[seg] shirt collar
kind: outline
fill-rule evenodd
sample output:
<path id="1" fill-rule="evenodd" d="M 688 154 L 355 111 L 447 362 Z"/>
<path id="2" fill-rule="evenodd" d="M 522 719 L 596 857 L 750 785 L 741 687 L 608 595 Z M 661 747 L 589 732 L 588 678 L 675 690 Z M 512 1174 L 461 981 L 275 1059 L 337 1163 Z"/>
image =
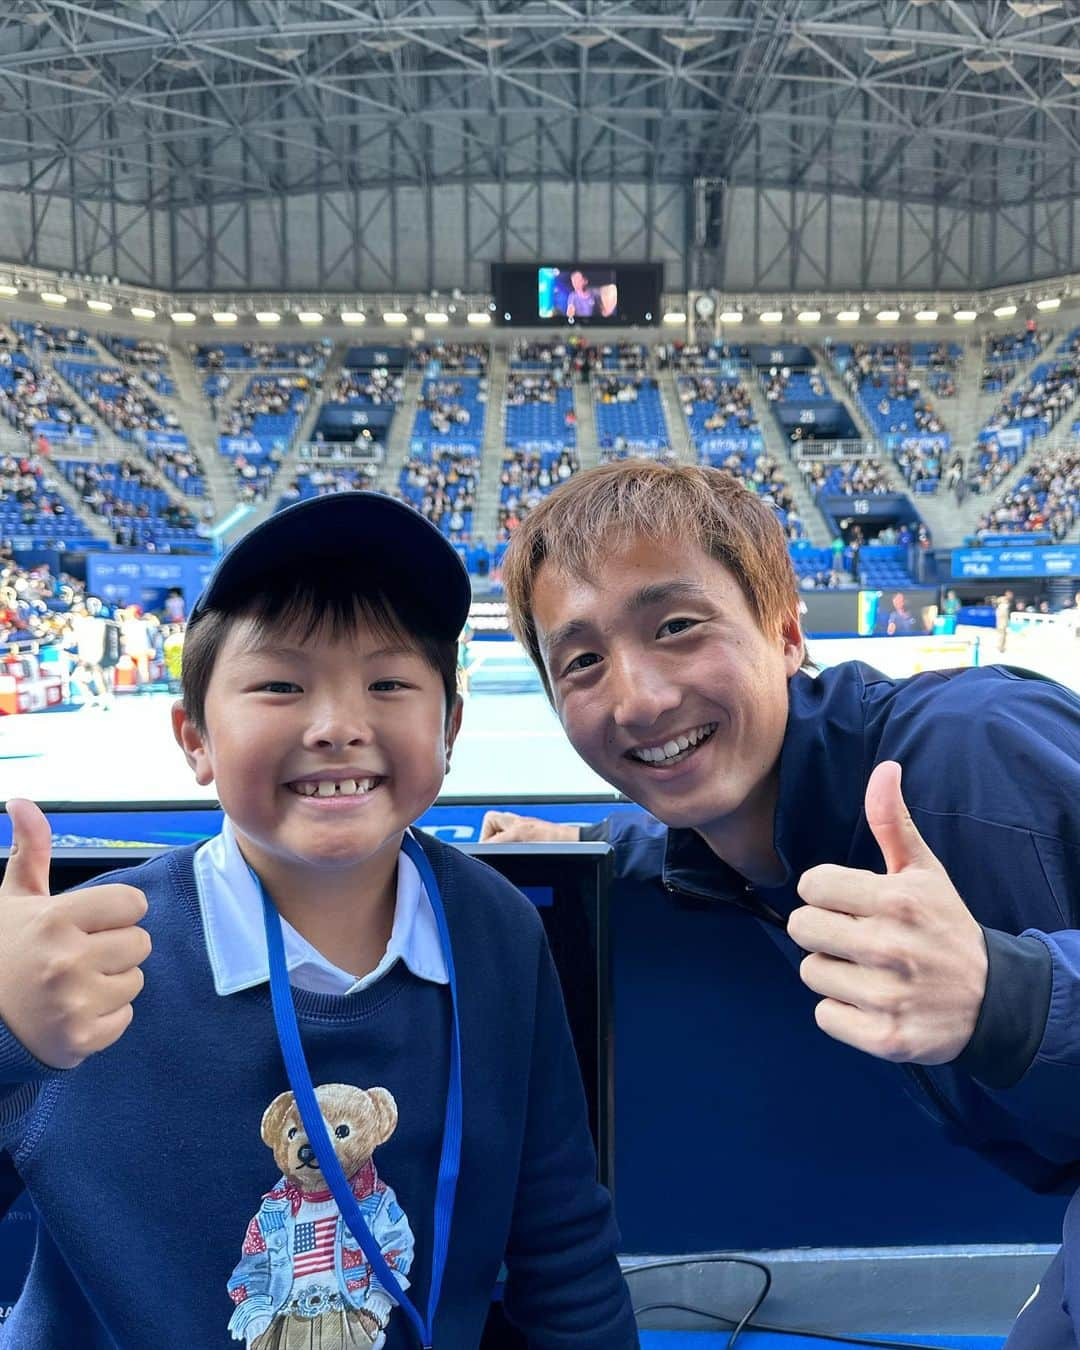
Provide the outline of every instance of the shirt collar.
<path id="1" fill-rule="evenodd" d="M 226 818 L 221 832 L 195 852 L 194 870 L 206 946 L 216 992 L 222 996 L 268 982 L 268 962 L 261 898 L 258 887 L 239 848 L 231 822 Z M 287 968 L 292 985 L 310 992 L 348 995 L 373 985 L 401 959 L 416 977 L 444 985 L 449 977 L 432 905 L 413 861 L 402 851 L 398 856 L 397 888 L 393 928 L 385 953 L 375 969 L 359 979 L 330 962 L 285 920 L 281 919 Z"/>

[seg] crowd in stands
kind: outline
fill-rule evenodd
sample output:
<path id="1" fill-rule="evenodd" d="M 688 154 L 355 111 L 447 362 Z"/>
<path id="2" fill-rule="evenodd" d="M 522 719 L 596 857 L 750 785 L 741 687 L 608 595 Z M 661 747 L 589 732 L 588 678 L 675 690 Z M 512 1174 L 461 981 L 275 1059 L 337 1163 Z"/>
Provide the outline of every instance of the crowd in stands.
<path id="1" fill-rule="evenodd" d="M 463 451 L 441 451 L 432 461 L 422 455 L 411 455 L 402 467 L 395 496 L 411 505 L 440 528 L 452 541 L 468 543 L 472 534 L 472 517 L 475 503 L 478 463 L 474 455 Z"/>
<path id="2" fill-rule="evenodd" d="M 84 506 L 109 524 L 116 544 L 123 547 L 154 549 L 196 537 L 201 522 L 190 509 L 174 504 L 165 492 L 156 485 L 147 468 L 130 459 L 117 462 L 102 462 L 63 461 L 59 464 Z M 212 517 L 212 507 L 208 502 L 204 508 L 203 524 L 208 524 Z"/>
<path id="3" fill-rule="evenodd" d="M 329 338 L 313 343 L 303 343 L 248 341 L 217 345 L 189 344 L 189 353 L 194 365 L 201 370 L 220 371 L 228 368 L 239 369 L 270 368 L 303 370 L 312 373 L 322 368 L 333 345 Z"/>
<path id="4" fill-rule="evenodd" d="M 449 380 L 437 378 L 429 380 L 423 385 L 418 401 L 418 410 L 428 413 L 431 430 L 439 435 L 449 435 L 454 427 L 468 427 L 473 417 L 465 403 L 466 387 L 462 380 Z M 487 398 L 487 379 L 481 379 L 475 397 L 482 404 Z"/>
<path id="5" fill-rule="evenodd" d="M 5 454 L 0 460 L 0 537 L 4 536 L 14 527 L 37 533 L 56 527 L 61 518 L 66 518 L 68 513 L 63 501 L 56 493 L 51 477 L 47 476 L 43 462 L 37 454 L 28 453 L 23 455 Z M 64 519 L 63 529 L 83 533 L 77 522 Z"/>
<path id="6" fill-rule="evenodd" d="M 803 458 L 798 461 L 798 466 L 804 482 L 815 499 L 821 494 L 830 495 L 861 496 L 883 494 L 893 491 L 885 476 L 884 470 L 879 461 L 871 458 L 863 458 L 856 461 L 828 462 Z"/>
<path id="7" fill-rule="evenodd" d="M 262 415 L 283 416 L 303 408 L 311 385 L 306 376 L 281 375 L 251 378 L 245 391 L 229 410 L 222 422 L 224 435 L 239 436 L 252 431 L 256 424 L 256 419 Z"/>
<path id="8" fill-rule="evenodd" d="M 188 446 L 180 447 L 151 447 L 147 449 L 147 458 L 172 482 L 186 495 L 198 497 L 204 496 L 206 469 L 198 454 Z"/>
<path id="9" fill-rule="evenodd" d="M 56 361 L 56 370 L 81 396 L 90 408 L 120 437 L 130 440 L 136 432 L 154 431 L 180 431 L 179 420 L 174 412 L 164 409 L 137 383 L 134 375 L 120 368 L 67 360 Z"/>
<path id="10" fill-rule="evenodd" d="M 1048 430 L 1053 427 L 1077 397 L 1080 374 L 1080 353 L 1049 363 L 1039 365 L 1022 389 L 1002 401 L 987 421 L 984 430 L 994 432 L 1016 424 L 1039 421 L 1045 423 Z"/>
<path id="11" fill-rule="evenodd" d="M 452 343 L 418 344 L 412 349 L 412 362 L 423 371 L 434 361 L 439 369 L 483 373 L 487 371 L 491 350 L 486 343 Z"/>
<path id="12" fill-rule="evenodd" d="M 976 534 L 980 538 L 989 532 L 1048 532 L 1058 544 L 1068 535 L 1080 517 L 1080 449 L 1064 449 L 1048 455 L 1029 467 L 1020 480 L 1001 500 L 979 519 Z"/>
<path id="13" fill-rule="evenodd" d="M 33 363 L 24 341 L 17 339 L 13 342 L 0 334 L 0 412 L 14 429 L 30 436 L 36 423 L 46 421 L 73 428 L 90 424 L 71 399 L 70 394 L 53 374 L 39 371 Z"/>
<path id="14" fill-rule="evenodd" d="M 773 366 L 759 376 L 766 397 L 771 403 L 789 399 L 801 400 L 817 398 L 824 399 L 831 397 L 820 371 L 813 369 L 806 372 L 794 371 L 788 367 Z"/>
<path id="15" fill-rule="evenodd" d="M 49 325 L 39 321 L 12 320 L 11 325 L 17 336 L 35 350 L 53 355 L 66 354 L 93 355 L 90 336 L 85 330 L 74 326 Z"/>
<path id="16" fill-rule="evenodd" d="M 548 493 L 579 470 L 580 464 L 576 451 L 566 448 L 558 452 L 536 452 L 521 450 L 514 451 L 503 459 L 500 474 L 500 500 L 496 541 L 503 542 L 524 516 L 544 499 Z"/>
<path id="17" fill-rule="evenodd" d="M 757 418 L 752 406 L 749 392 L 741 382 L 707 375 L 684 375 L 677 381 L 683 410 L 693 434 L 699 426 L 702 432 L 719 432 L 727 430 L 750 431 L 758 426 Z"/>
<path id="18" fill-rule="evenodd" d="M 387 403 L 397 405 L 403 400 L 405 381 L 403 375 L 395 373 L 384 367 L 365 370 L 347 368 L 339 374 L 324 401 L 328 403 L 362 402 L 378 406 Z"/>
<path id="19" fill-rule="evenodd" d="M 279 506 L 284 506 L 300 500 L 347 491 L 371 489 L 378 471 L 377 466 L 372 464 L 365 464 L 355 467 L 337 467 L 317 466 L 306 472 L 297 475 L 282 493 Z"/>
<path id="20" fill-rule="evenodd" d="M 718 366 L 723 363 L 733 361 L 746 365 L 745 359 L 737 349 L 733 350 L 728 344 L 719 342 L 708 344 L 676 342 L 658 344 L 653 350 L 659 370 L 695 371 Z"/>

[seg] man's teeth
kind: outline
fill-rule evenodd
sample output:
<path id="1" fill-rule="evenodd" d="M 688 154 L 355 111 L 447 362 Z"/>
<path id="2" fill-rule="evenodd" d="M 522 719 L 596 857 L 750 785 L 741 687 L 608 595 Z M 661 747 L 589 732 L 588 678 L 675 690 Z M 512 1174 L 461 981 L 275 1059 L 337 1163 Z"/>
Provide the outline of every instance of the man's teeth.
<path id="1" fill-rule="evenodd" d="M 632 756 L 647 763 L 661 763 L 678 757 L 701 742 L 715 731 L 717 724 L 712 722 L 670 740 L 662 745 L 651 747 L 642 747 L 631 751 Z"/>
<path id="2" fill-rule="evenodd" d="M 289 786 L 300 795 L 325 797 L 363 795 L 373 789 L 378 780 L 374 778 L 359 780 L 343 780 L 339 782 L 322 781 L 318 782 L 297 782 Z"/>

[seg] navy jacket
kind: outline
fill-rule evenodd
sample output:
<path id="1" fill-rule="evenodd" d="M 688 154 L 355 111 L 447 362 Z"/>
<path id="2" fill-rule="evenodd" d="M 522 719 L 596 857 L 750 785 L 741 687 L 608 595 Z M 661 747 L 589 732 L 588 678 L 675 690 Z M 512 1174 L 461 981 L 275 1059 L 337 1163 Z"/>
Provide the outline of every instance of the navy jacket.
<path id="1" fill-rule="evenodd" d="M 28 1282 L 0 1336 L 14 1350 L 145 1350 L 151 1346 L 234 1347 L 245 1344 L 258 1311 L 303 1319 L 339 1305 L 379 1312 L 387 1350 L 417 1350 L 403 1313 L 369 1287 L 370 1269 L 340 1219 L 318 1217 L 261 1132 L 267 1107 L 288 1087 L 266 984 L 220 998 L 214 990 L 200 919 L 190 847 L 108 877 L 145 890 L 153 947 L 132 1025 L 112 1047 L 64 1073 L 40 1065 L 0 1023 L 0 1146 L 10 1151 L 42 1220 Z M 505 1308 L 536 1350 L 633 1350 L 639 1339 L 615 1253 L 618 1239 L 607 1194 L 597 1183 L 584 1096 L 555 971 L 536 909 L 491 868 L 419 834 L 440 886 L 458 973 L 464 1098 L 462 1162 L 433 1344 L 457 1350 L 477 1347 L 501 1264 L 506 1263 Z M 425 1308 L 431 1268 L 435 1184 L 443 1129 L 450 1042 L 449 993 L 398 964 L 372 987 L 342 997 L 292 991 L 313 1083 L 338 1084 L 347 1095 L 380 1087 L 395 1098 L 397 1119 L 355 1175 L 354 1191 L 386 1259 L 407 1276 L 412 1302 Z M 323 1258 L 318 1292 L 295 1282 L 302 1255 L 309 1264 Z M 321 1344 L 345 1334 L 339 1310 Z"/>
<path id="2" fill-rule="evenodd" d="M 985 932 L 989 961 L 988 987 L 973 1038 L 957 1061 L 937 1067 L 899 1066 L 917 1098 L 951 1135 L 1038 1190 L 1076 1190 L 1080 1173 L 1080 699 L 1056 683 L 1022 670 L 1001 667 L 935 672 L 895 681 L 859 662 L 847 662 L 813 677 L 801 672 L 791 679 L 789 715 L 782 752 L 774 843 L 787 875 L 781 886 L 757 890 L 714 855 L 693 831 L 668 829 L 643 812 L 627 812 L 581 832 L 583 838 L 608 838 L 616 850 L 616 874 L 642 883 L 654 878 L 684 904 L 735 904 L 757 917 L 796 967 L 804 954 L 786 934 L 786 919 L 801 902 L 794 887 L 805 870 L 825 862 L 884 872 L 884 862 L 864 816 L 866 781 L 877 762 L 896 759 L 903 767 L 902 793 L 915 823 Z M 1069 1210 L 1077 1246 L 1057 1263 L 1073 1273 L 1077 1342 L 1080 1346 L 1080 1216 L 1076 1202 Z"/>

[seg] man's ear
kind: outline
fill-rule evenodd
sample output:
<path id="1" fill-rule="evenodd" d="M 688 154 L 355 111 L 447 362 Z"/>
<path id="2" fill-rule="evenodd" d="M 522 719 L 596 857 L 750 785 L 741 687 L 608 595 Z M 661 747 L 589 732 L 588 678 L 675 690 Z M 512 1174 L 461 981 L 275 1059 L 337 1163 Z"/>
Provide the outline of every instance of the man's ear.
<path id="1" fill-rule="evenodd" d="M 805 642 L 797 611 L 791 611 L 785 616 L 781 629 L 787 674 L 790 679 L 801 668 L 805 653 Z"/>
<path id="2" fill-rule="evenodd" d="M 171 710 L 171 720 L 174 737 L 184 754 L 186 761 L 193 772 L 198 785 L 206 786 L 213 782 L 214 774 L 208 751 L 208 744 L 206 735 L 198 729 L 186 712 L 181 700 L 175 700 Z"/>
<path id="3" fill-rule="evenodd" d="M 445 758 L 447 770 L 449 768 L 452 751 L 461 726 L 463 711 L 463 698 L 456 694 L 453 707 L 447 720 L 445 738 Z"/>

